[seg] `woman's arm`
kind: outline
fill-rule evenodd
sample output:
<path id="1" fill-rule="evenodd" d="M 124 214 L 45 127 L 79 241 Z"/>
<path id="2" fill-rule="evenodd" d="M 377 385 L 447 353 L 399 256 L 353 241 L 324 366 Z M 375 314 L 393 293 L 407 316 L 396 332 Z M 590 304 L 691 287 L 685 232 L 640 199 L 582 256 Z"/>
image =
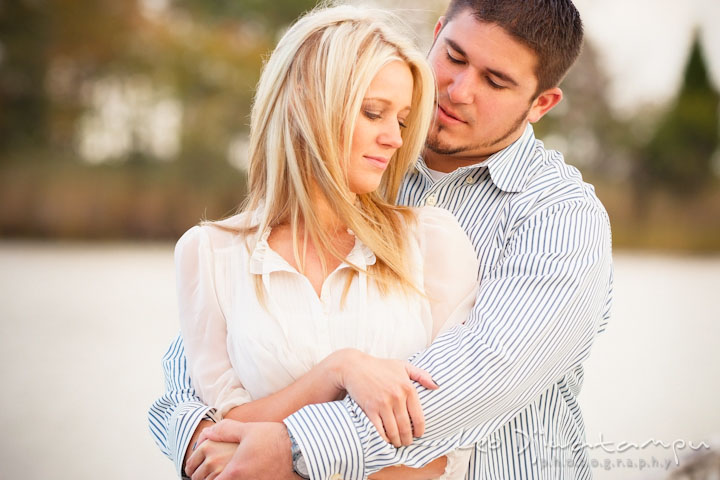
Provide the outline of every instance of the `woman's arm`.
<path id="1" fill-rule="evenodd" d="M 421 436 L 424 428 L 424 419 L 412 380 L 420 382 L 427 388 L 438 388 L 426 373 L 403 361 L 378 359 L 354 349 L 344 349 L 332 353 L 307 373 L 287 387 L 266 397 L 232 408 L 225 417 L 232 420 L 247 422 L 279 422 L 305 405 L 337 399 L 345 395 L 346 389 L 356 399 L 371 418 L 376 418 L 378 431 L 398 445 L 412 443 L 412 435 Z M 184 470 L 195 480 L 200 480 L 221 472 L 231 457 L 234 450 L 221 438 L 210 435 L 198 429 L 194 437 L 200 446 L 194 451 L 189 447 Z M 409 479 L 428 479 L 440 477 L 445 468 L 443 459 L 421 469 L 389 468 L 376 480 Z M 407 395 L 406 390 L 411 390 L 414 395 Z M 404 434 L 401 441 L 399 433 Z"/>
<path id="2" fill-rule="evenodd" d="M 280 422 L 290 415 L 306 405 L 342 399 L 346 394 L 340 378 L 342 376 L 343 366 L 351 361 L 349 351 L 340 350 L 331 354 L 294 382 L 283 389 L 267 396 L 235 407 L 228 411 L 224 418 L 247 422 Z"/>
<path id="3" fill-rule="evenodd" d="M 325 402 L 341 398 L 346 390 L 358 401 L 383 436 L 397 446 L 411 444 L 413 432 L 418 437 L 423 431 L 422 413 L 412 379 L 429 388 L 437 388 L 428 375 L 406 362 L 377 359 L 354 349 L 346 349 L 333 353 L 289 386 L 262 399 L 252 399 L 235 373 L 226 349 L 227 337 L 226 321 L 217 293 L 213 241 L 222 242 L 209 227 L 193 227 L 179 240 L 175 250 L 175 258 L 178 290 L 180 323 L 188 361 L 188 369 L 196 390 L 204 402 L 217 408 L 222 417 L 248 422 L 257 421 L 280 421 L 306 405 Z"/>

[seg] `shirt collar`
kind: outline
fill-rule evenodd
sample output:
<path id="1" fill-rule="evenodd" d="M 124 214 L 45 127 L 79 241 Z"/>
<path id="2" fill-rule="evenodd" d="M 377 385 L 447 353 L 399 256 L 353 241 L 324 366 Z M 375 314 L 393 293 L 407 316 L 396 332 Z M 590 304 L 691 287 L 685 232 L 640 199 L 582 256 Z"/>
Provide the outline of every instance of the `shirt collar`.
<path id="1" fill-rule="evenodd" d="M 456 169 L 453 173 L 458 172 L 464 173 L 482 168 L 487 167 L 493 182 L 497 187 L 506 192 L 513 193 L 522 192 L 526 187 L 529 180 L 530 168 L 533 164 L 536 141 L 532 126 L 529 122 L 524 132 L 517 140 L 505 148 L 497 152 L 481 162 Z M 426 174 L 430 178 L 427 166 L 421 156 L 415 167 Z"/>
<path id="2" fill-rule="evenodd" d="M 492 180 L 500 189 L 506 192 L 515 193 L 524 191 L 530 178 L 530 170 L 535 158 L 533 154 L 535 150 L 536 142 L 532 125 L 528 123 L 527 127 L 521 136 L 514 142 L 502 150 L 490 156 L 486 161 Z"/>

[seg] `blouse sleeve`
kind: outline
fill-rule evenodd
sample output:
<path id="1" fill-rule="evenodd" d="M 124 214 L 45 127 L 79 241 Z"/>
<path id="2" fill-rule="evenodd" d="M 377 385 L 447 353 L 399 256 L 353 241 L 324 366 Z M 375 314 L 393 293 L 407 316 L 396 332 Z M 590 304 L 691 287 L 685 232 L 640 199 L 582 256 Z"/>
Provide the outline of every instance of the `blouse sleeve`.
<path id="1" fill-rule="evenodd" d="M 194 387 L 205 404 L 217 408 L 219 414 L 224 415 L 233 407 L 249 402 L 253 399 L 244 388 L 234 371 L 228 355 L 226 321 L 219 302 L 215 286 L 214 256 L 207 228 L 196 226 L 185 233 L 177 243 L 175 250 L 176 277 L 180 324 L 187 356 L 189 373 Z"/>
<path id="2" fill-rule="evenodd" d="M 421 250 L 424 263 L 424 288 L 430 304 L 432 317 L 432 336 L 433 340 L 440 333 L 465 321 L 474 304 L 478 288 L 477 276 L 479 269 L 479 263 L 475 251 L 466 234 L 454 216 L 446 210 L 430 207 L 422 207 L 418 214 L 418 230 Z"/>

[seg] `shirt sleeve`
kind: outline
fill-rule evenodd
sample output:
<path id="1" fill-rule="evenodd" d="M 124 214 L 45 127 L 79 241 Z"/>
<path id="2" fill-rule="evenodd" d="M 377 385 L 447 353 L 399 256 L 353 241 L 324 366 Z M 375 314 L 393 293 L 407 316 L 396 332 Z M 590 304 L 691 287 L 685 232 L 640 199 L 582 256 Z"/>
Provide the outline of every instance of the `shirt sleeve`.
<path id="1" fill-rule="evenodd" d="M 346 479 L 361 479 L 387 466 L 399 464 L 418 467 L 456 448 L 472 445 L 508 421 L 525 406 L 587 357 L 593 340 L 606 311 L 611 271 L 610 229 L 607 214 L 593 203 L 577 200 L 551 206 L 525 220 L 507 241 L 504 256 L 494 268 L 481 279 L 477 300 L 467 321 L 452 328 L 437 338 L 430 347 L 411 358 L 412 363 L 428 371 L 441 387 L 433 392 L 417 386 L 426 421 L 425 435 L 410 446 L 397 448 L 383 441 L 362 410 L 349 396 L 339 402 L 307 406 L 286 419 L 285 423 L 303 451 L 313 480 L 328 479 L 337 473 Z"/>
<path id="2" fill-rule="evenodd" d="M 228 337 L 225 317 L 217 296 L 214 262 L 214 254 L 207 229 L 212 227 L 196 227 L 189 230 L 178 242 L 175 249 L 175 257 L 179 315 L 181 331 L 184 340 L 190 378 L 197 393 L 204 403 L 216 408 L 220 416 L 226 414 L 231 408 L 252 401 L 250 395 L 243 387 L 233 368 L 228 354 L 227 345 Z"/>
<path id="3" fill-rule="evenodd" d="M 432 339 L 436 338 L 438 334 L 466 320 L 475 302 L 478 284 L 477 279 L 479 266 L 475 250 L 454 215 L 446 210 L 433 207 L 418 208 L 418 238 L 424 265 L 423 273 L 424 279 L 424 289 L 429 301 L 432 320 Z M 445 252 L 439 256 L 437 252 Z"/>
<path id="4" fill-rule="evenodd" d="M 164 454 L 174 463 L 179 477 L 183 475 L 183 462 L 186 451 L 191 438 L 200 421 L 207 416 L 214 420 L 214 410 L 203 403 L 197 395 L 187 374 L 187 366 L 182 338 L 179 334 L 172 343 L 163 357 L 162 363 L 165 382 L 165 392 L 149 407 L 148 418 L 150 432 L 155 442 Z"/>

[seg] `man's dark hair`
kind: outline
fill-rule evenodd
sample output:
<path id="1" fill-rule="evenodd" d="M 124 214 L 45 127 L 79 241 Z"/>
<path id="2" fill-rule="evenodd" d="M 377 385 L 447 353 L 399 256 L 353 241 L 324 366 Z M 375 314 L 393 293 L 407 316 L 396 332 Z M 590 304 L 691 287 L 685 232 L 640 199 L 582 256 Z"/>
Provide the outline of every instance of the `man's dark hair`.
<path id="1" fill-rule="evenodd" d="M 502 27 L 511 35 L 531 48 L 537 55 L 536 75 L 538 80 L 536 95 L 547 89 L 558 85 L 579 55 L 583 39 L 583 27 L 579 13 L 571 0 L 451 0 L 445 15 L 446 22 L 467 9 L 479 21 L 493 23 Z"/>

